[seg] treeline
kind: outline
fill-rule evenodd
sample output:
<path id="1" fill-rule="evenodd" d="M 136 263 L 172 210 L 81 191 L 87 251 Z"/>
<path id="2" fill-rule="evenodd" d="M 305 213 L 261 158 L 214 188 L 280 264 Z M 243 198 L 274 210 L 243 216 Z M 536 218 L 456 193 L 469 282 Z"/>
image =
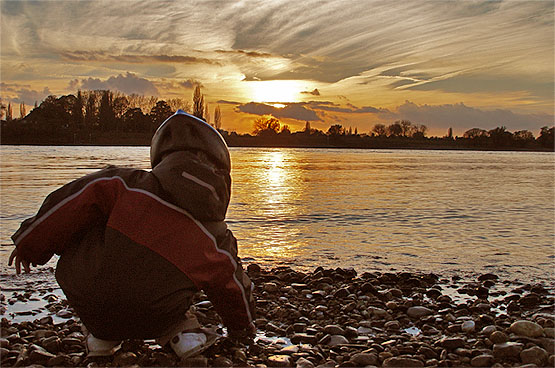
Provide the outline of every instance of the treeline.
<path id="1" fill-rule="evenodd" d="M 213 120 L 198 85 L 192 95 L 192 103 L 180 98 L 166 100 L 138 95 L 127 95 L 106 90 L 88 91 L 78 91 L 77 95 L 49 96 L 27 114 L 20 108 L 23 118 L 11 119 L 11 105 L 6 110 L 6 119 L 1 122 L 1 144 L 31 144 L 149 145 L 153 133 L 160 124 L 178 109 L 185 110 L 215 126 L 222 134 L 230 146 L 320 147 L 382 148 L 459 149 L 554 150 L 554 127 L 543 127 L 537 139 L 527 130 L 508 132 L 504 126 L 487 131 L 479 128 L 470 129 L 460 137 L 454 137 L 451 128 L 444 137 L 427 137 L 428 127 L 403 120 L 394 122 L 389 125 L 376 124 L 370 133 L 359 133 L 357 128 L 346 128 L 339 124 L 332 124 L 327 131 L 312 128 L 308 121 L 302 131 L 294 132 L 276 118 L 269 116 L 259 118 L 254 121 L 252 134 L 240 134 L 223 130 L 219 106 L 214 107 Z"/>

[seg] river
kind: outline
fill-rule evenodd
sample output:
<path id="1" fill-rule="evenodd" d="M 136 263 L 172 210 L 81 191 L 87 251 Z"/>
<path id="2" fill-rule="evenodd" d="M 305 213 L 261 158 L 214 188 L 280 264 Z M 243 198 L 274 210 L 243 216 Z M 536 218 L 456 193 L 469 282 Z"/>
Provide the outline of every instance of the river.
<path id="1" fill-rule="evenodd" d="M 316 267 L 354 267 L 358 272 L 400 270 L 466 275 L 493 272 L 502 277 L 527 281 L 552 281 L 555 262 L 555 157 L 554 153 L 396 150 L 231 148 L 233 186 L 227 221 L 238 240 L 240 256 L 247 262 L 256 262 L 264 266 L 289 265 L 301 270 L 312 270 Z M 112 164 L 149 169 L 149 147 L 105 147 L 1 146 L 0 273 L 9 273 L 6 263 L 13 246 L 10 237 L 24 219 L 34 215 L 47 194 L 69 181 Z"/>

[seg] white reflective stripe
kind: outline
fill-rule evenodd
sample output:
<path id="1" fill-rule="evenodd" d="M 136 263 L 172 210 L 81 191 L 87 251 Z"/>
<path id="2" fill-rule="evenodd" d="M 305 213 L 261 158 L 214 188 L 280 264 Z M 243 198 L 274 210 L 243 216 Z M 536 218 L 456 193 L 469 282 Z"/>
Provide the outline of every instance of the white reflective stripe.
<path id="1" fill-rule="evenodd" d="M 174 205 L 143 189 L 131 188 L 127 185 L 123 178 L 119 176 L 114 176 L 112 177 L 99 178 L 90 182 L 77 192 L 63 200 L 39 218 L 16 239 L 13 241 L 17 244 L 40 224 L 60 208 L 80 195 L 88 188 L 97 182 L 114 180 L 118 180 L 122 183 L 126 190 L 143 194 L 176 211 L 183 214 L 195 223 L 198 227 L 211 241 L 217 252 L 226 255 L 229 259 L 233 267 L 233 278 L 238 287 L 241 292 L 246 311 L 250 322 L 252 322 L 252 317 L 244 288 L 241 282 L 236 277 L 235 273 L 237 269 L 237 264 L 233 256 L 228 252 L 219 248 L 218 248 L 216 239 L 205 227 L 190 214 L 186 211 Z"/>
<path id="2" fill-rule="evenodd" d="M 210 190 L 216 199 L 216 200 L 220 200 L 218 195 L 214 187 L 211 185 L 194 176 L 190 174 L 185 171 L 183 171 L 181 175 L 185 178 L 194 182 Z"/>

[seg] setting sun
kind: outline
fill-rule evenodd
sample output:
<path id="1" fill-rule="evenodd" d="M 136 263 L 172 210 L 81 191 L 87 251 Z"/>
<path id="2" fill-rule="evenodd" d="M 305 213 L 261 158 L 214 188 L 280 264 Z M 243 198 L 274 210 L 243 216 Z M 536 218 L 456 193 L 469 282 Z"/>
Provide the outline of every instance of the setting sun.
<path id="1" fill-rule="evenodd" d="M 303 87 L 299 81 L 291 80 L 275 80 L 273 81 L 255 81 L 249 82 L 250 93 L 253 101 L 258 102 L 295 102 L 299 101 L 299 94 L 303 89 Z"/>

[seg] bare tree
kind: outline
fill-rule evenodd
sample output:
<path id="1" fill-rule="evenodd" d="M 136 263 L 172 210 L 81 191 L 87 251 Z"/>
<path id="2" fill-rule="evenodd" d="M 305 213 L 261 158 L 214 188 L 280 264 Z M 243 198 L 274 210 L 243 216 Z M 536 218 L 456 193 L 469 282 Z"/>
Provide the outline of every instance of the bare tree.
<path id="1" fill-rule="evenodd" d="M 214 125 L 217 130 L 221 129 L 221 113 L 219 105 L 217 106 L 216 107 L 214 113 Z"/>
<path id="2" fill-rule="evenodd" d="M 200 85 L 197 84 L 194 91 L 193 98 L 193 108 L 192 115 L 193 115 L 201 119 L 203 119 L 204 109 L 204 97 L 201 93 Z"/>
<path id="3" fill-rule="evenodd" d="M 23 102 L 21 103 L 20 104 L 20 118 L 24 118 L 26 116 L 26 112 L 25 103 Z"/>

